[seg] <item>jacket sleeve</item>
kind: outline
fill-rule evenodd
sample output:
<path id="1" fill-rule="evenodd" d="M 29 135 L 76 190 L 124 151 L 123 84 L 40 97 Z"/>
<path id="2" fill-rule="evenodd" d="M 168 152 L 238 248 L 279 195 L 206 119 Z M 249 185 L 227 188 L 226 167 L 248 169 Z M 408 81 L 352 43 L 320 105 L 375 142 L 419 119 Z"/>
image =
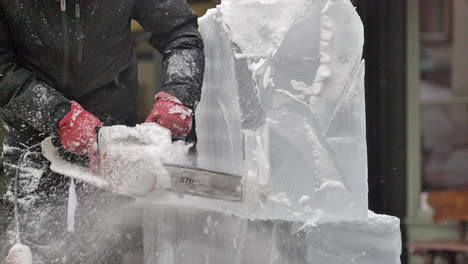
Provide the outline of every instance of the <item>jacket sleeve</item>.
<path id="1" fill-rule="evenodd" d="M 35 128 L 42 132 L 49 133 L 55 133 L 61 118 L 70 110 L 70 102 L 65 97 L 55 90 L 49 85 L 37 79 L 35 73 L 20 65 L 17 61 L 9 27 L 6 21 L 4 13 L 0 7 L 0 111 L 3 118 L 13 117 L 21 119 Z"/>
<path id="2" fill-rule="evenodd" d="M 202 38 L 198 30 L 198 26 L 197 17 L 185 0 L 137 0 L 135 8 L 134 17 L 143 27 L 147 31 L 152 33 L 149 41 L 151 45 L 161 53 L 163 57 L 163 82 L 161 91 L 169 93 L 177 97 L 185 106 L 195 109 L 200 99 L 202 86 L 205 62 L 204 47 Z"/>

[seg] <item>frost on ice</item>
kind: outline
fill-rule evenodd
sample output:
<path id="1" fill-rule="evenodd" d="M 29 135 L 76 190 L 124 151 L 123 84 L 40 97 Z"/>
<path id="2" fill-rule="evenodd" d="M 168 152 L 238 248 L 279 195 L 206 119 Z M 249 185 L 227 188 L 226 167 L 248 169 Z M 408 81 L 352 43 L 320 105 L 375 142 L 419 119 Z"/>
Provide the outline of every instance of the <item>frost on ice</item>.
<path id="1" fill-rule="evenodd" d="M 225 0 L 215 9 L 210 10 L 199 22 L 206 49 L 206 65 L 202 98 L 197 110 L 198 167 L 239 175 L 244 185 L 243 203 L 239 204 L 185 196 L 179 201 L 173 201 L 169 207 L 160 202 L 145 212 L 145 263 L 181 263 L 190 258 L 191 263 L 340 263 L 377 263 L 399 264 L 401 242 L 398 218 L 367 213 L 367 168 L 364 94 L 363 29 L 361 21 L 349 0 Z"/>

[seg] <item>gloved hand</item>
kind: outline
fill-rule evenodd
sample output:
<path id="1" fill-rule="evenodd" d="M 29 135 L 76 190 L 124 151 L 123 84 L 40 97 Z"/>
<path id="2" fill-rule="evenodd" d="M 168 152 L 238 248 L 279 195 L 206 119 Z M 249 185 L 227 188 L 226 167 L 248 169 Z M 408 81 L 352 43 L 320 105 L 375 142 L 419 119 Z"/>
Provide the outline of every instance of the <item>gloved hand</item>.
<path id="1" fill-rule="evenodd" d="M 72 102 L 71 109 L 69 113 L 65 115 L 59 123 L 59 128 L 58 132 L 63 146 L 67 151 L 77 154 L 87 156 L 89 160 L 89 164 L 92 171 L 94 172 L 98 171 L 99 161 L 97 146 L 97 128 L 103 125 L 99 119 L 92 114 L 82 108 L 82 106 L 75 102 Z"/>
<path id="2" fill-rule="evenodd" d="M 182 102 L 172 95 L 164 92 L 159 92 L 155 97 L 155 103 L 152 110 L 150 114 L 145 121 L 146 123 L 155 122 L 171 131 L 173 139 L 185 139 L 190 132 L 192 128 L 193 116 L 193 111 L 187 107 L 182 104 Z"/>

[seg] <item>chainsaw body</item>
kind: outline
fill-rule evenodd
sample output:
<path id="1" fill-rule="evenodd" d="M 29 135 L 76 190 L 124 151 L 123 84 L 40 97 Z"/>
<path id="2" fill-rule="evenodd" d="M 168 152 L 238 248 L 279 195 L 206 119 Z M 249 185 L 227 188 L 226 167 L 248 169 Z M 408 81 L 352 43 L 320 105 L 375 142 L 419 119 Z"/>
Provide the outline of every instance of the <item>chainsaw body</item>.
<path id="1" fill-rule="evenodd" d="M 171 191 L 182 194 L 188 194 L 232 201 L 242 201 L 242 190 L 241 177 L 224 173 L 209 171 L 189 166 L 187 156 L 188 146 L 181 142 L 172 142 L 169 131 L 155 124 L 145 124 L 134 127 L 118 126 L 102 127 L 98 134 L 98 147 L 100 158 L 100 168 L 98 172 L 94 173 L 86 166 L 68 161 L 62 157 L 50 138 L 45 139 L 42 143 L 43 154 L 51 163 L 50 167 L 52 171 L 87 183 L 112 192 L 128 196 L 143 197 L 158 190 Z"/>

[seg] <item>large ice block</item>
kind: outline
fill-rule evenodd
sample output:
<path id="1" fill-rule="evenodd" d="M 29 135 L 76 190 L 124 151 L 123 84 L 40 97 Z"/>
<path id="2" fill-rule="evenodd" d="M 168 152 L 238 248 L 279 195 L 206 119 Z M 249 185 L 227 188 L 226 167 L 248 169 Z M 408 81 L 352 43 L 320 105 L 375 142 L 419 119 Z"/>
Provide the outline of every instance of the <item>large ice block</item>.
<path id="1" fill-rule="evenodd" d="M 144 243 L 145 263 L 184 264 L 332 264 L 347 264 L 351 263 L 368 264 L 398 264 L 401 252 L 401 239 L 399 229 L 399 220 L 393 217 L 371 214 L 368 221 L 350 221 L 318 224 L 286 221 L 280 220 L 253 220 L 219 212 L 199 209 L 183 206 L 156 206 L 146 211 L 144 217 L 144 230 L 145 238 Z"/>
<path id="2" fill-rule="evenodd" d="M 197 129 L 199 137 L 199 165 L 205 168 L 239 174 L 244 177 L 245 197 L 245 215 L 256 217 L 306 221 L 311 218 L 321 217 L 330 220 L 365 220 L 367 216 L 367 164 L 365 132 L 364 77 L 364 64 L 362 60 L 363 30 L 361 21 L 349 0 L 235 0 L 225 0 L 217 9 L 211 10 L 200 21 L 200 29 L 206 45 L 207 59 L 205 79 L 202 98 L 197 113 Z"/>
<path id="3" fill-rule="evenodd" d="M 206 70 L 202 98 L 197 111 L 198 155 L 198 167 L 236 174 L 243 178 L 243 202 L 239 203 L 185 195 L 161 194 L 146 204 L 144 216 L 145 263 L 184 264 L 212 263 L 243 264 L 329 264 L 366 263 L 400 264 L 401 239 L 398 218 L 367 213 L 367 168 L 364 99 L 364 64 L 362 60 L 363 32 L 362 24 L 349 0 L 224 0 L 220 6 L 209 11 L 199 22 L 206 49 Z"/>

